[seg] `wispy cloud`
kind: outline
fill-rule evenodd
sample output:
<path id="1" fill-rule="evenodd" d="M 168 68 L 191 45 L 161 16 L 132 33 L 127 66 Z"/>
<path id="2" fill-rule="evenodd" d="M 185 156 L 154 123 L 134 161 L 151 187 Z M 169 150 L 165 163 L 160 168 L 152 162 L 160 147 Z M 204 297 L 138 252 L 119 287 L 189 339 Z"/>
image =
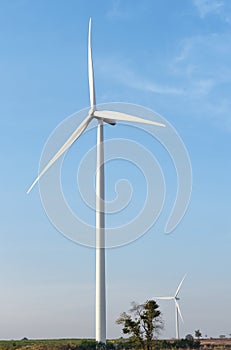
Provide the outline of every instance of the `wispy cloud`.
<path id="1" fill-rule="evenodd" d="M 216 16 L 222 21 L 227 22 L 225 23 L 231 24 L 231 4 L 230 0 L 193 0 L 193 2 L 197 9 L 200 17 L 203 19 L 211 15 Z"/>
<path id="2" fill-rule="evenodd" d="M 218 34 L 210 34 L 203 36 L 197 36 L 186 39 L 181 43 L 181 48 L 169 67 L 174 76 L 181 81 L 181 85 L 185 87 L 185 96 L 190 106 L 199 106 L 195 110 L 195 114 L 201 114 L 203 118 L 207 117 L 215 125 L 226 130 L 231 131 L 231 104 L 229 95 L 231 88 L 231 69 L 230 65 L 231 57 L 231 34 L 229 32 Z"/>
<path id="3" fill-rule="evenodd" d="M 207 79 L 213 79 L 218 83 L 231 80 L 231 70 L 230 66 L 231 54 L 231 35 L 228 31 L 227 33 L 215 34 L 210 34 L 203 36 L 197 36 L 185 39 L 181 42 L 179 51 L 174 59 L 173 59 L 171 68 L 174 73 L 183 75 L 187 79 L 194 79 L 203 77 Z"/>
<path id="4" fill-rule="evenodd" d="M 193 2 L 197 9 L 199 13 L 201 18 L 203 18 L 208 15 L 213 14 L 220 15 L 222 9 L 224 5 L 223 1 L 221 0 L 193 0 Z"/>
<path id="5" fill-rule="evenodd" d="M 124 9 L 122 9 L 122 5 L 120 0 L 113 0 L 112 2 L 112 6 L 108 11 L 106 14 L 106 16 L 110 19 L 116 20 L 119 19 L 128 19 L 126 18 L 130 17 L 130 13 Z"/>
<path id="6" fill-rule="evenodd" d="M 128 63 L 124 62 L 121 58 L 117 61 L 113 58 L 109 58 L 101 61 L 97 68 L 101 73 L 102 75 L 107 76 L 125 86 L 131 88 L 158 94 L 182 94 L 184 93 L 183 89 L 172 86 L 156 83 L 154 76 L 152 80 L 142 76 L 136 73 L 130 68 Z"/>
<path id="7" fill-rule="evenodd" d="M 151 6 L 149 1 L 144 2 L 134 1 L 132 3 L 132 7 L 130 2 L 128 1 L 116 0 L 112 0 L 107 2 L 108 6 L 108 10 L 106 12 L 106 17 L 110 20 L 116 21 L 123 20 L 130 20 L 136 18 L 140 19 L 143 15 L 144 16 L 146 17 L 148 12 L 150 12 L 150 8 Z"/>
<path id="8" fill-rule="evenodd" d="M 187 114 L 195 118 L 202 118 L 207 120 L 211 124 L 224 130 L 231 132 L 231 104 L 230 100 L 231 80 L 231 33 L 228 31 L 221 33 L 213 33 L 205 35 L 199 35 L 183 39 L 179 44 L 178 48 L 175 52 L 175 57 L 170 56 L 159 65 L 150 70 L 137 66 L 137 60 L 131 61 L 117 54 L 102 58 L 97 63 L 96 70 L 102 78 L 110 79 L 113 84 L 137 90 L 141 92 L 146 92 L 160 96 L 159 101 L 164 101 L 166 96 L 176 106 L 181 106 L 178 113 L 182 113 L 182 106 L 186 106 Z"/>

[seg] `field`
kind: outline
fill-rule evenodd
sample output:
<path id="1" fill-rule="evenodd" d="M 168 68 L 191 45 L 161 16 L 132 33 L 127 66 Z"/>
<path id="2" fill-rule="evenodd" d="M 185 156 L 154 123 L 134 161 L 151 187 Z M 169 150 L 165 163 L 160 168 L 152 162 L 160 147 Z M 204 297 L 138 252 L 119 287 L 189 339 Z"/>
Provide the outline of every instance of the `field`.
<path id="1" fill-rule="evenodd" d="M 78 345 L 84 340 L 80 339 L 54 339 L 48 340 L 50 339 L 45 339 L 43 340 L 14 340 L 6 341 L 0 340 L 0 350 L 14 350 L 18 349 L 23 350 L 47 350 L 70 349 L 70 350 L 76 346 L 74 345 Z"/>
<path id="2" fill-rule="evenodd" d="M 213 338 L 215 339 L 202 339 L 200 340 L 201 344 L 201 346 L 207 346 L 211 347 L 215 346 L 217 348 L 231 348 L 231 338 L 222 338 L 224 339 L 217 338 L 219 339 Z"/>
<path id="3" fill-rule="evenodd" d="M 0 340 L 0 350 L 60 350 L 67 350 L 88 349 L 94 349 L 94 340 L 90 339 L 45 339 L 43 340 Z M 201 339 L 200 342 L 201 344 L 200 349 L 210 349 L 214 350 L 231 349 L 231 338 L 226 338 L 224 339 Z M 119 340 L 112 340 L 111 343 L 117 342 Z M 84 346 L 79 349 L 80 344 Z"/>

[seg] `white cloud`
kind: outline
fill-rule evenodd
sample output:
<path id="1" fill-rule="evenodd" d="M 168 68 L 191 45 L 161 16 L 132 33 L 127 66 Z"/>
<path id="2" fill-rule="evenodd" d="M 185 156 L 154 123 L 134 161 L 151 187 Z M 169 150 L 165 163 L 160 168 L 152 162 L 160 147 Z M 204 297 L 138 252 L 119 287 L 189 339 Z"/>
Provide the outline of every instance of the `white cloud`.
<path id="1" fill-rule="evenodd" d="M 192 84 L 192 88 L 193 89 L 189 90 L 189 93 L 200 96 L 200 97 L 208 95 L 211 92 L 215 85 L 215 81 L 212 79 L 198 79 Z"/>
<path id="2" fill-rule="evenodd" d="M 183 87 L 185 87 L 185 93 L 182 97 L 182 101 L 185 98 L 192 112 L 196 115 L 208 119 L 214 125 L 227 131 L 231 131 L 231 104 L 230 100 L 231 80 L 231 69 L 230 65 L 231 59 L 231 34 L 229 32 L 220 34 L 211 34 L 204 36 L 197 36 L 186 39 L 181 43 L 181 48 L 170 66 L 170 70 Z"/>
<path id="3" fill-rule="evenodd" d="M 179 75 L 180 74 L 187 79 L 194 80 L 198 78 L 213 80 L 217 83 L 220 83 L 226 81 L 231 81 L 231 69 L 230 65 L 231 57 L 231 35 L 228 31 L 227 33 L 217 34 L 211 34 L 204 36 L 197 36 L 186 39 L 181 42 L 179 52 L 173 60 L 171 67 L 172 72 Z"/>
<path id="4" fill-rule="evenodd" d="M 216 16 L 222 21 L 228 24 L 231 24 L 231 4 L 230 0 L 193 0 L 193 3 L 197 9 L 200 17 L 203 19 L 210 15 Z"/>
<path id="5" fill-rule="evenodd" d="M 150 2 L 145 2 L 133 1 L 131 6 L 130 2 L 126 1 L 118 0 L 113 0 L 106 3 L 110 6 L 106 12 L 106 17 L 110 20 L 116 21 L 120 20 L 124 20 L 139 19 L 143 16 L 147 17 L 146 16 L 150 11 L 150 6 L 151 8 Z"/>
<path id="6" fill-rule="evenodd" d="M 220 14 L 224 4 L 222 0 L 193 0 L 193 2 L 197 9 L 199 13 L 201 18 L 203 18 L 208 15 L 211 14 L 221 15 Z"/>
<path id="7" fill-rule="evenodd" d="M 106 16 L 110 19 L 126 19 L 131 16 L 130 15 L 126 10 L 125 12 L 124 8 L 122 11 L 121 2 L 120 0 L 113 0 L 112 2 L 112 6 L 108 11 L 106 14 Z"/>
<path id="8" fill-rule="evenodd" d="M 182 47 L 180 52 L 178 56 L 175 58 L 175 62 L 179 62 L 183 61 L 188 58 L 188 57 L 190 53 L 191 45 L 190 41 L 185 41 L 183 47 Z"/>
<path id="9" fill-rule="evenodd" d="M 141 76 L 137 74 L 130 68 L 128 63 L 122 62 L 121 58 L 118 58 L 118 62 L 117 60 L 108 58 L 106 61 L 105 59 L 98 64 L 97 70 L 101 72 L 104 76 L 108 76 L 112 79 L 127 87 L 158 94 L 182 94 L 184 93 L 183 89 L 172 86 L 168 86 L 160 84 L 154 82 L 154 77 L 152 80 Z"/>
<path id="10" fill-rule="evenodd" d="M 158 68 L 152 69 L 148 75 L 142 75 L 137 72 L 144 71 L 135 66 L 136 62 L 132 62 L 120 56 L 115 55 L 111 57 L 103 58 L 97 62 L 97 66 L 96 71 L 103 77 L 112 80 L 114 85 L 116 82 L 121 86 L 127 87 L 130 89 L 136 89 L 142 92 L 147 92 L 160 95 L 160 100 L 163 101 L 167 95 L 176 106 L 180 105 L 179 114 L 182 110 L 182 106 L 187 106 L 187 114 L 197 118 L 203 118 L 207 119 L 209 123 L 229 132 L 231 131 L 231 104 L 230 100 L 231 80 L 231 33 L 227 32 L 222 34 L 214 33 L 202 36 L 196 36 L 185 39 L 179 44 L 179 49 L 174 58 L 170 58 L 159 66 L 161 73 Z"/>

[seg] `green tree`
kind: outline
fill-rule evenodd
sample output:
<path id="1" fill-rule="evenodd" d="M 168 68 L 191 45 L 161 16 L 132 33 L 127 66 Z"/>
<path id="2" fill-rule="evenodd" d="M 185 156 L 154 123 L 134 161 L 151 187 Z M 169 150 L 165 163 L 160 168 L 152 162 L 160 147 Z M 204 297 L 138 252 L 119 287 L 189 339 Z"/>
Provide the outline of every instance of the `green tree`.
<path id="1" fill-rule="evenodd" d="M 202 336 L 202 334 L 199 329 L 197 330 L 195 330 L 195 337 L 199 340 Z"/>
<path id="2" fill-rule="evenodd" d="M 161 313 L 158 308 L 159 308 L 158 304 L 153 300 L 149 300 L 142 304 L 138 304 L 133 302 L 129 313 L 123 312 L 117 320 L 116 323 L 123 326 L 122 330 L 124 334 L 131 335 L 135 343 L 140 345 L 143 349 L 151 350 L 153 341 L 155 336 L 159 334 L 160 330 L 164 327 L 161 318 Z"/>
<path id="3" fill-rule="evenodd" d="M 193 340 L 194 339 L 192 335 L 193 334 L 187 334 L 185 338 L 187 340 Z"/>

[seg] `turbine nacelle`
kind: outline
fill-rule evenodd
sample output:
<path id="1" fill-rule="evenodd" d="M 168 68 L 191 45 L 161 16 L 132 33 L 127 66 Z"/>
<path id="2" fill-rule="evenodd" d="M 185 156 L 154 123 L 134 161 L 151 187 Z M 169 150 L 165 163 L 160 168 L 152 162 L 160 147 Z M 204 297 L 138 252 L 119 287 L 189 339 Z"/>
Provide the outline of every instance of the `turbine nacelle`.
<path id="1" fill-rule="evenodd" d="M 114 126 L 115 124 L 116 126 L 116 121 L 106 118 L 103 118 L 95 115 L 96 107 L 95 105 L 93 108 L 90 108 L 89 113 L 89 117 L 93 118 L 92 119 L 94 118 L 98 120 L 101 120 L 106 123 Z"/>
<path id="2" fill-rule="evenodd" d="M 93 116 L 94 118 L 98 120 L 102 120 L 104 122 L 113 126 L 116 125 L 116 121 L 110 119 L 97 117 L 98 116 Z"/>
<path id="3" fill-rule="evenodd" d="M 90 108 L 89 113 L 89 117 L 93 118 L 92 119 L 94 118 L 98 120 L 101 120 L 106 123 L 112 125 L 116 125 L 116 122 L 113 120 L 106 118 L 102 118 L 95 115 L 96 107 L 97 106 L 94 106 Z"/>

